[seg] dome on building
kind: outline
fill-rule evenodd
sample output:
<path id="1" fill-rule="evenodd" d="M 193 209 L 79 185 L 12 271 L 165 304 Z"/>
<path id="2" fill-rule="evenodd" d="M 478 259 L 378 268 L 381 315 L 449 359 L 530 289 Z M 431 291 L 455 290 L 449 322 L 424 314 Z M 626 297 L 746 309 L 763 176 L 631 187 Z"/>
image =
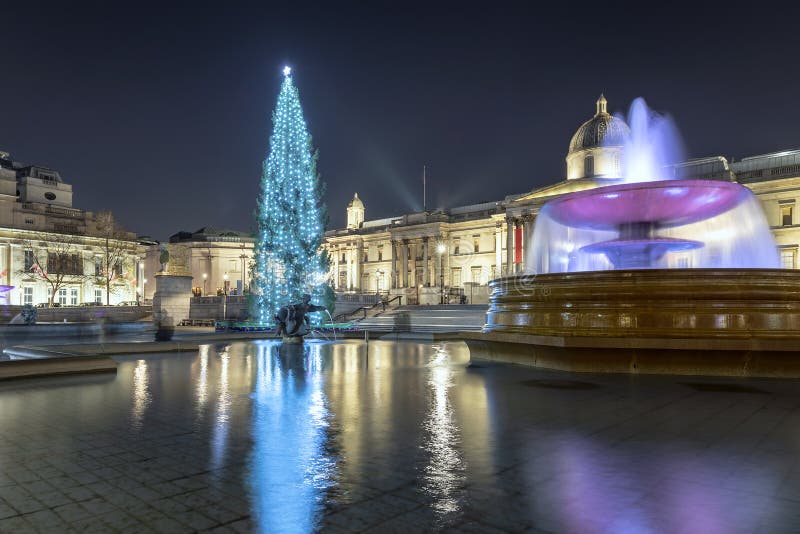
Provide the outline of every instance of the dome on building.
<path id="1" fill-rule="evenodd" d="M 627 124 L 622 120 L 613 116 L 607 112 L 607 101 L 602 93 L 597 101 L 597 110 L 594 117 L 582 124 L 572 138 L 569 147 L 569 153 L 596 147 L 609 146 L 623 146 L 630 135 L 630 130 Z"/>
<path id="2" fill-rule="evenodd" d="M 357 193 L 355 193 L 354 198 L 348 203 L 347 208 L 357 208 L 364 209 L 364 205 L 363 203 L 359 198 Z"/>

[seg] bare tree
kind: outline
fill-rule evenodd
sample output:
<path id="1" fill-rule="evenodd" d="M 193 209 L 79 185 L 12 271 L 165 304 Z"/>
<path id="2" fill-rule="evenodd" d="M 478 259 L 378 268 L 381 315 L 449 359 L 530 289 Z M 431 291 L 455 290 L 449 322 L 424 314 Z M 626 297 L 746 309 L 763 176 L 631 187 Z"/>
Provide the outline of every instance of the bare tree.
<path id="1" fill-rule="evenodd" d="M 97 227 L 99 235 L 103 241 L 102 245 L 103 261 L 102 269 L 95 272 L 96 284 L 106 288 L 106 305 L 110 305 L 110 294 L 115 291 L 115 288 L 131 282 L 131 275 L 126 268 L 126 261 L 135 251 L 135 244 L 129 239 L 128 235 L 117 222 L 110 211 L 103 211 L 96 215 Z"/>
<path id="2" fill-rule="evenodd" d="M 22 274 L 30 277 L 35 280 L 43 280 L 49 285 L 51 292 L 48 304 L 52 308 L 57 294 L 64 285 L 77 283 L 82 284 L 86 277 L 84 270 L 84 262 L 79 243 L 73 236 L 64 235 L 53 241 L 36 241 L 28 239 L 22 241 L 25 252 L 25 264 L 21 270 Z"/>

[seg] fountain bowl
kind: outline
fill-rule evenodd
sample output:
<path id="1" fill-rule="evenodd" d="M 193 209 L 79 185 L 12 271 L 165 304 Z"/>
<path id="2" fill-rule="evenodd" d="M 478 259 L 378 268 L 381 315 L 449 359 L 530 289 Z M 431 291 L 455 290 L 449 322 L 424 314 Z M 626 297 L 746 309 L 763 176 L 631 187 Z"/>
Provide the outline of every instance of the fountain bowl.
<path id="1" fill-rule="evenodd" d="M 493 280 L 486 325 L 481 333 L 462 333 L 474 359 L 504 361 L 566 371 L 741 376 L 800 377 L 800 271 L 779 269 L 737 269 L 645 269 L 520 275 Z"/>

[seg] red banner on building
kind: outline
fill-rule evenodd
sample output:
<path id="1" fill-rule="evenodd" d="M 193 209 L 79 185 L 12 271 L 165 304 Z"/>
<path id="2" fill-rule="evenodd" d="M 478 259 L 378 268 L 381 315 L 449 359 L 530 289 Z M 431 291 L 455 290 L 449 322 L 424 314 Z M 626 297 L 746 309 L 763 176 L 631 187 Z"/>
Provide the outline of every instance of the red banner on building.
<path id="1" fill-rule="evenodd" d="M 523 230 L 521 226 L 516 227 L 514 232 L 515 248 L 515 256 L 514 263 L 518 264 L 522 263 L 522 240 Z"/>

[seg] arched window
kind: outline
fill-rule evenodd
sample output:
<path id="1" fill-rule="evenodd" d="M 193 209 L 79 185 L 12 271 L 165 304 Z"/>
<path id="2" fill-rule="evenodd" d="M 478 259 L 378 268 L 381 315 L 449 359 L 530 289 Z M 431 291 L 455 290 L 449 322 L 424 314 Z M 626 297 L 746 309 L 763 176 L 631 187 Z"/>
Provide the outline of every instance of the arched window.
<path id="1" fill-rule="evenodd" d="M 594 158 L 591 154 L 585 157 L 584 164 L 584 177 L 590 177 L 594 175 Z"/>

